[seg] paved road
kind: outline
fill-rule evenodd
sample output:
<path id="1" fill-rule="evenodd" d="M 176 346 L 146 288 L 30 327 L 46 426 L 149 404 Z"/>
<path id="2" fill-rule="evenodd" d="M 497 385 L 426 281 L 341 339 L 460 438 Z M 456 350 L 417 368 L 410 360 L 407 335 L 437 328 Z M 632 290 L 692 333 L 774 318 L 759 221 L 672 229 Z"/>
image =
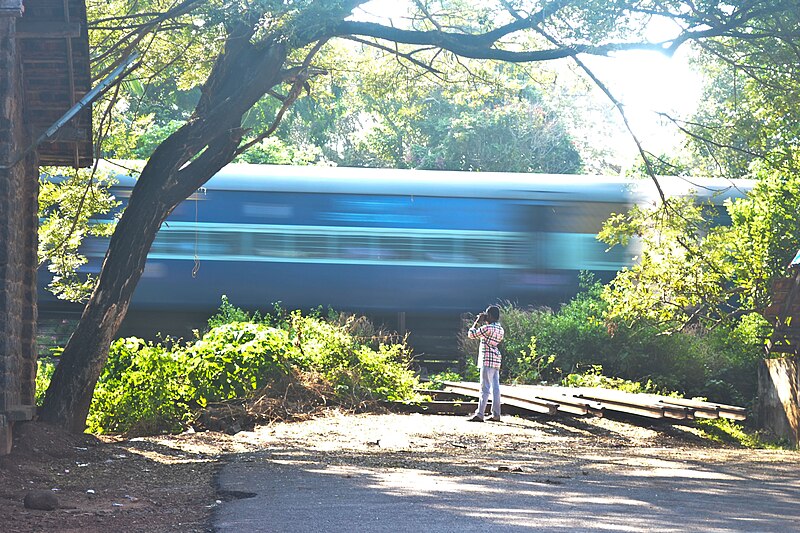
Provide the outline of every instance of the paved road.
<path id="1" fill-rule="evenodd" d="M 441 474 L 435 467 L 411 460 L 405 465 L 359 467 L 356 455 L 348 461 L 329 464 L 287 453 L 265 454 L 225 466 L 219 478 L 220 489 L 235 497 L 236 491 L 250 493 L 252 497 L 227 500 L 216 509 L 214 524 L 217 532 L 308 532 L 312 533 L 359 532 L 510 532 L 525 531 L 580 532 L 584 531 L 777 532 L 800 531 L 800 470 L 794 465 L 762 458 L 757 466 L 747 463 L 747 452 L 732 462 L 710 465 L 700 460 L 659 460 L 656 455 L 633 457 L 625 450 L 585 458 L 573 475 L 546 476 L 527 466 L 516 472 L 478 464 L 461 475 Z"/>

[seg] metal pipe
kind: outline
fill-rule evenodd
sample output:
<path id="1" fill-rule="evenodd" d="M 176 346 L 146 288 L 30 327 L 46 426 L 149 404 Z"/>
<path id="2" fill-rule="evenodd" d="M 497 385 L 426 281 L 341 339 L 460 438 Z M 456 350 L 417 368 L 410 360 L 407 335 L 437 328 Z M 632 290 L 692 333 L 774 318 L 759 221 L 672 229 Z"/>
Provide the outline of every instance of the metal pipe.
<path id="1" fill-rule="evenodd" d="M 134 51 L 131 55 L 126 58 L 121 64 L 97 85 L 93 89 L 88 92 L 60 118 L 8 165 L 0 165 L 0 169 L 4 170 L 12 168 L 16 165 L 34 149 L 45 140 L 53 135 L 79 112 L 94 101 L 97 97 L 123 73 L 125 69 L 139 57 L 138 52 Z"/>

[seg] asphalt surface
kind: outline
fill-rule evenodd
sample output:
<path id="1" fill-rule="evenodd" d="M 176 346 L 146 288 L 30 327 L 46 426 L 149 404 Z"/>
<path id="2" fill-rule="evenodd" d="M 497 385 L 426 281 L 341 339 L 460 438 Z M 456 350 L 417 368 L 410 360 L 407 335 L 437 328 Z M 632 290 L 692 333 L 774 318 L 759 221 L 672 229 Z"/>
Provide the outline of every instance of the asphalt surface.
<path id="1" fill-rule="evenodd" d="M 585 531 L 776 532 L 800 531 L 800 470 L 778 463 L 771 472 L 769 466 L 759 473 L 741 462 L 709 465 L 697 460 L 652 462 L 645 468 L 621 452 L 593 459 L 611 468 L 578 470 L 573 475 L 549 477 L 534 470 L 483 466 L 464 471 L 465 475 L 443 474 L 421 464 L 389 467 L 357 466 L 357 460 L 348 464 L 327 464 L 289 455 L 265 455 L 226 465 L 217 480 L 224 500 L 215 510 L 214 525 L 217 532 L 388 532 L 509 532 L 526 531 L 581 532 Z"/>

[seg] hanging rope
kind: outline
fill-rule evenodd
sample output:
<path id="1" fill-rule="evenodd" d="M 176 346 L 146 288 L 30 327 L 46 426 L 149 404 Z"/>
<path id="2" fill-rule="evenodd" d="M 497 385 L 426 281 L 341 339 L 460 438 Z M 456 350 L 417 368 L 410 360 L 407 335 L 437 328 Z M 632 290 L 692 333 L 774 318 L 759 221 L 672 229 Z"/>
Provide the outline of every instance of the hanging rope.
<path id="1" fill-rule="evenodd" d="M 194 194 L 195 210 L 195 231 L 194 254 L 194 263 L 191 274 L 192 278 L 196 278 L 198 272 L 200 267 L 199 248 L 199 195 L 201 191 L 205 196 L 206 192 L 206 188 L 201 188 Z"/>

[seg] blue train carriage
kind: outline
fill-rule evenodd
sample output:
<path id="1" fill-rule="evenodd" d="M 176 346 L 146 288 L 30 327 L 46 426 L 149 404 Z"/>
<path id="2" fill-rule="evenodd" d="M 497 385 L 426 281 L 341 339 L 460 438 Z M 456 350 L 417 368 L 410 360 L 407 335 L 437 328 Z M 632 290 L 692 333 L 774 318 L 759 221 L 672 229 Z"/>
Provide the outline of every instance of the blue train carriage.
<path id="1" fill-rule="evenodd" d="M 265 309 L 278 300 L 291 309 L 326 305 L 349 311 L 414 311 L 437 312 L 473 310 L 499 298 L 534 304 L 563 302 L 575 292 L 578 270 L 591 270 L 607 279 L 631 260 L 631 251 L 617 248 L 608 254 L 594 236 L 611 212 L 625 210 L 632 199 L 629 180 L 592 176 L 541 175 L 231 164 L 211 179 L 204 188 L 178 206 L 161 228 L 148 257 L 148 263 L 131 305 L 136 309 L 214 310 L 225 293 L 237 306 Z M 123 200 L 135 181 L 121 174 L 114 193 Z M 97 269 L 105 243 L 96 242 L 87 246 Z"/>
<path id="2" fill-rule="evenodd" d="M 689 177 L 662 176 L 657 178 L 660 187 L 666 198 L 693 197 L 696 202 L 703 204 L 706 211 L 708 222 L 714 225 L 728 225 L 731 221 L 725 206 L 727 201 L 745 197 L 752 189 L 757 181 L 748 179 L 732 179 Z M 646 178 L 635 182 L 632 191 L 635 197 L 635 201 L 641 205 L 651 207 L 660 205 L 662 201 L 653 179 Z"/>
<path id="3" fill-rule="evenodd" d="M 337 309 L 366 312 L 384 311 L 439 312 L 473 310 L 501 298 L 527 304 L 557 304 L 575 295 L 579 270 L 589 270 L 608 280 L 636 254 L 636 247 L 607 249 L 594 237 L 609 214 L 626 210 L 632 202 L 652 203 L 658 199 L 652 181 L 594 176 L 453 172 L 321 167 L 299 167 L 233 164 L 226 167 L 197 193 L 177 207 L 157 235 L 131 308 L 205 312 L 215 309 L 224 293 L 238 306 L 265 309 L 278 300 L 291 309 L 330 305 Z M 699 192 L 718 207 L 724 198 L 743 194 L 750 184 L 661 177 L 661 186 L 670 196 Z M 98 271 L 108 242 L 97 240 L 86 243 L 85 251 L 91 260 L 86 270 Z M 121 174 L 114 192 L 124 202 L 135 181 Z"/>

